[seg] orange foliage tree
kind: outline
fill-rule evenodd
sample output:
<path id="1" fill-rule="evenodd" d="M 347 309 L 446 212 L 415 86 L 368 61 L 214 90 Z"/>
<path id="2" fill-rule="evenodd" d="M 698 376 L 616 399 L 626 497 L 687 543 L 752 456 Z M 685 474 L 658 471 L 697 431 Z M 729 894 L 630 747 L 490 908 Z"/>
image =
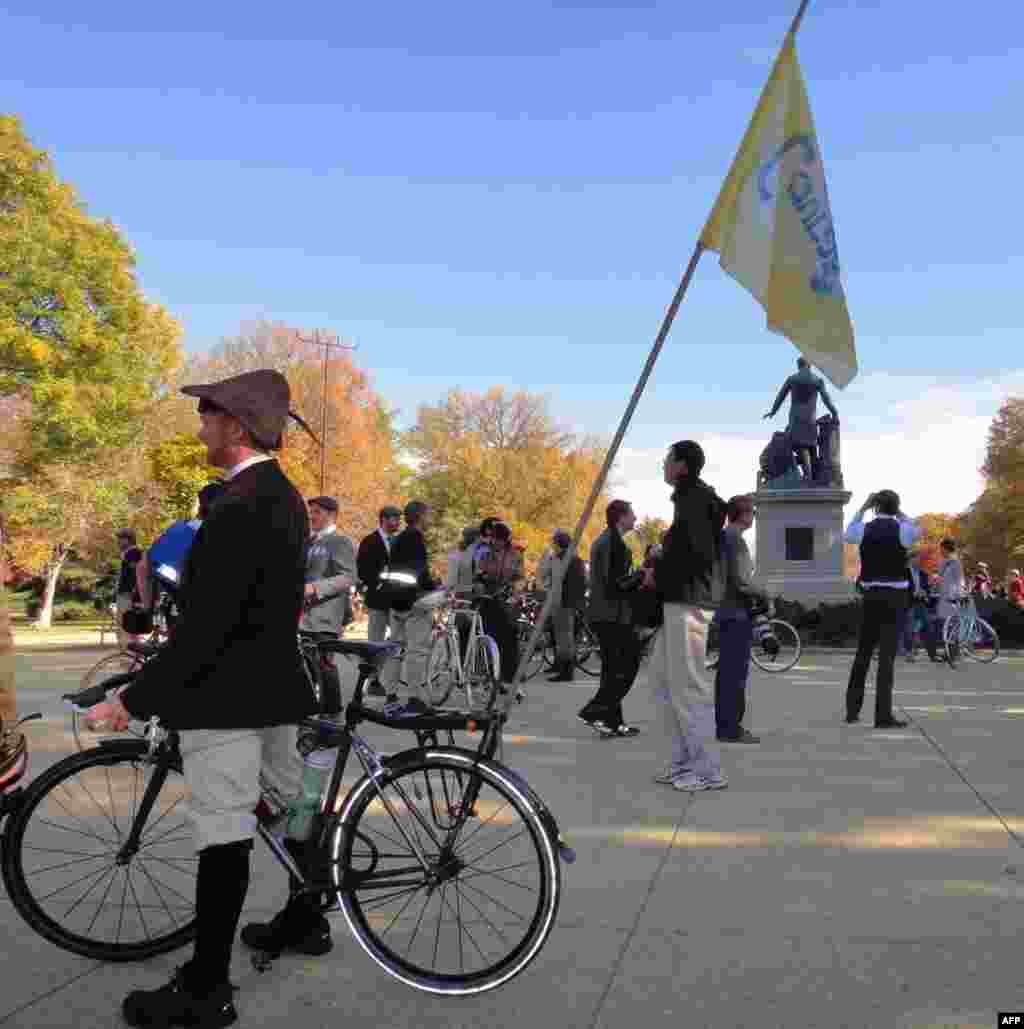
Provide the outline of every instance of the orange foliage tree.
<path id="1" fill-rule="evenodd" d="M 400 501 L 402 470 L 397 457 L 389 410 L 375 391 L 367 373 L 356 366 L 349 354 L 331 349 L 327 367 L 326 465 L 324 489 L 320 483 L 321 454 L 319 446 L 302 430 L 289 425 L 280 457 L 281 464 L 298 489 L 307 497 L 324 493 L 335 497 L 339 504 L 338 523 L 340 531 L 357 538 L 376 527 L 379 507 Z M 279 323 L 262 322 L 244 326 L 240 335 L 224 339 L 211 353 L 190 359 L 182 382 L 207 382 L 258 368 L 276 368 L 288 378 L 292 393 L 292 406 L 320 436 L 323 395 L 323 351 L 311 342 L 308 334 Z M 198 426 L 193 403 L 187 403 L 187 416 Z"/>
<path id="2" fill-rule="evenodd" d="M 527 574 L 532 574 L 555 528 L 573 530 L 606 453 L 594 440 L 577 438 L 555 424 L 545 397 L 525 392 L 508 392 L 501 386 L 480 394 L 453 389 L 437 405 L 421 405 L 416 424 L 405 436 L 402 444 L 411 453 L 414 470 L 408 490 L 429 503 L 433 512 L 431 543 L 436 562 L 456 542 L 462 529 L 490 515 L 499 516 L 509 524 L 516 542 L 525 548 Z M 585 558 L 591 540 L 604 528 L 603 510 L 608 498 L 603 495 L 584 534 L 580 551 Z"/>

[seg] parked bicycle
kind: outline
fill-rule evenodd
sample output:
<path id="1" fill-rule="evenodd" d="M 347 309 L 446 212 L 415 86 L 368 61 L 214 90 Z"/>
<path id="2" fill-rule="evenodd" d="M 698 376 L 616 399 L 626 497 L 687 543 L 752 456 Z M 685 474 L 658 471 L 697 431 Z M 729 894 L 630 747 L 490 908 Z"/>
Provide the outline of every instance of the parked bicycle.
<path id="1" fill-rule="evenodd" d="M 579 612 L 574 620 L 574 666 L 590 677 L 598 677 L 601 671 L 600 648 L 597 638 L 585 617 Z M 531 678 L 543 669 L 552 669 L 556 661 L 557 650 L 553 627 L 549 619 L 543 629 L 526 671 L 526 678 Z M 520 612 L 516 620 L 516 624 L 520 653 L 524 651 L 543 606 L 539 598 L 526 596 L 520 603 Z"/>
<path id="2" fill-rule="evenodd" d="M 802 642 L 796 628 L 782 619 L 771 617 L 767 614 L 760 614 L 753 617 L 751 659 L 761 670 L 769 672 L 786 672 L 797 664 L 802 654 Z M 706 666 L 710 671 L 718 667 L 719 656 L 719 634 L 717 625 L 713 623 L 709 633 Z"/>
<path id="3" fill-rule="evenodd" d="M 960 610 L 946 617 L 942 626 L 942 638 L 947 660 L 952 667 L 961 656 L 983 663 L 991 663 L 998 657 L 1000 650 L 1000 643 L 998 635 L 993 627 L 978 614 L 974 598 L 968 594 L 957 602 Z"/>
<path id="4" fill-rule="evenodd" d="M 387 973 L 413 988 L 440 995 L 472 995 L 496 988 L 523 971 L 538 954 L 553 928 L 561 894 L 560 860 L 574 860 L 549 810 L 523 778 L 497 761 L 507 711 L 497 708 L 475 713 L 436 711 L 421 716 L 393 718 L 363 703 L 364 686 L 383 662 L 401 654 L 401 644 L 341 640 L 303 633 L 302 648 L 314 670 L 328 654 L 351 655 L 360 661 L 356 692 L 341 718 L 311 717 L 300 727 L 302 749 L 338 749 L 337 759 L 313 821 L 318 873 L 300 871 L 284 846 L 280 799 L 265 795 L 258 808 L 258 833 L 302 893 L 327 896 L 338 905 L 362 949 Z M 13 905 L 33 929 L 62 948 L 93 959 L 124 961 L 143 959 L 179 948 L 194 938 L 196 858 L 192 834 L 181 807 L 185 795 L 178 735 L 153 719 L 144 739 L 105 739 L 95 748 L 70 756 L 4 798 L 3 878 Z M 356 729 L 363 722 L 416 732 L 419 745 L 389 757 L 380 756 Z M 82 712 L 131 676 L 123 676 L 65 697 Z M 364 773 L 343 796 L 342 780 L 352 752 Z M 475 751 L 454 745 L 455 732 L 480 733 Z M 264 971 L 276 955 L 256 953 L 253 964 Z"/>
<path id="5" fill-rule="evenodd" d="M 478 605 L 484 597 L 466 590 L 447 592 L 444 603 L 439 609 L 427 665 L 426 692 L 433 706 L 444 704 L 455 690 L 464 695 L 466 710 L 486 709 L 492 706 L 501 676 L 500 659 L 496 641 L 485 633 Z"/>

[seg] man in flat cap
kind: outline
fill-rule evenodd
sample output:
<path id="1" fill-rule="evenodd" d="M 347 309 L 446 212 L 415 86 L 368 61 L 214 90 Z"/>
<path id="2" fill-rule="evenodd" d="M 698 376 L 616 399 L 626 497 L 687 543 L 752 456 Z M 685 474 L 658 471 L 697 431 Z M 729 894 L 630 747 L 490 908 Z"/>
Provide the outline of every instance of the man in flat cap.
<path id="1" fill-rule="evenodd" d="M 123 1005 L 124 1018 L 131 1026 L 189 1026 L 199 1029 L 228 1026 L 237 1020 L 228 974 L 234 937 L 248 887 L 250 856 L 256 824 L 260 769 L 285 797 L 297 794 L 301 778 L 301 762 L 295 750 L 296 724 L 315 710 L 315 698 L 303 670 L 296 643 L 296 629 L 303 606 L 309 525 L 305 503 L 269 452 L 279 448 L 289 409 L 289 386 L 276 370 L 243 373 L 218 383 L 187 387 L 182 392 L 199 398 L 200 440 L 206 445 L 208 463 L 225 470 L 225 488 L 197 534 L 187 558 L 180 597 L 181 617 L 175 634 L 118 697 L 95 707 L 89 718 L 125 728 L 130 717 L 145 720 L 157 715 L 164 727 L 181 731 L 181 750 L 198 855 L 196 891 L 196 935 L 194 955 L 164 988 L 130 993 Z M 291 912 L 278 928 L 288 932 L 315 929 L 321 917 L 319 909 Z"/>
<path id="2" fill-rule="evenodd" d="M 350 539 L 337 531 L 336 521 L 338 504 L 334 497 L 320 496 L 308 500 L 309 517 L 313 535 L 308 552 L 305 582 L 305 610 L 300 625 L 303 630 L 341 633 L 350 614 L 351 595 L 350 591 L 356 580 L 356 562 L 354 546 Z M 341 709 L 341 690 L 337 666 L 333 664 L 325 669 L 324 694 L 321 700 L 321 711 L 326 714 L 337 714 Z"/>

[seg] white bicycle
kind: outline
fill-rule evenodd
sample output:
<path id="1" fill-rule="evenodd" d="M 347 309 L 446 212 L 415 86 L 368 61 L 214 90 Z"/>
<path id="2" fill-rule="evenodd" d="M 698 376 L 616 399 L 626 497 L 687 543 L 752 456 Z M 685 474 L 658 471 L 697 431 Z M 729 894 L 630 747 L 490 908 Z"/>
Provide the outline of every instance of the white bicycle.
<path id="1" fill-rule="evenodd" d="M 501 673 L 499 652 L 495 640 L 484 632 L 482 619 L 477 607 L 478 602 L 487 598 L 478 594 L 470 597 L 470 591 L 452 591 L 446 595 L 444 604 L 438 607 L 433 639 L 428 659 L 425 688 L 431 704 L 436 707 L 446 702 L 454 691 L 464 691 L 467 710 L 481 710 L 489 707 L 497 689 Z"/>

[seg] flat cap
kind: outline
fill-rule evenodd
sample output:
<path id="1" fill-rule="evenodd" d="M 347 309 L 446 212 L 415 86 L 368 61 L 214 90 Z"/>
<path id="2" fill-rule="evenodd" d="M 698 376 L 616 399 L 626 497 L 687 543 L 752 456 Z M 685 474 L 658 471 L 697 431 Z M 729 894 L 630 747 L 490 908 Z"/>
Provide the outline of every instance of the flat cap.
<path id="1" fill-rule="evenodd" d="M 317 496 L 319 497 L 310 498 L 307 502 L 308 505 L 315 505 L 325 511 L 333 513 L 337 512 L 339 508 L 337 500 L 329 496 Z"/>

